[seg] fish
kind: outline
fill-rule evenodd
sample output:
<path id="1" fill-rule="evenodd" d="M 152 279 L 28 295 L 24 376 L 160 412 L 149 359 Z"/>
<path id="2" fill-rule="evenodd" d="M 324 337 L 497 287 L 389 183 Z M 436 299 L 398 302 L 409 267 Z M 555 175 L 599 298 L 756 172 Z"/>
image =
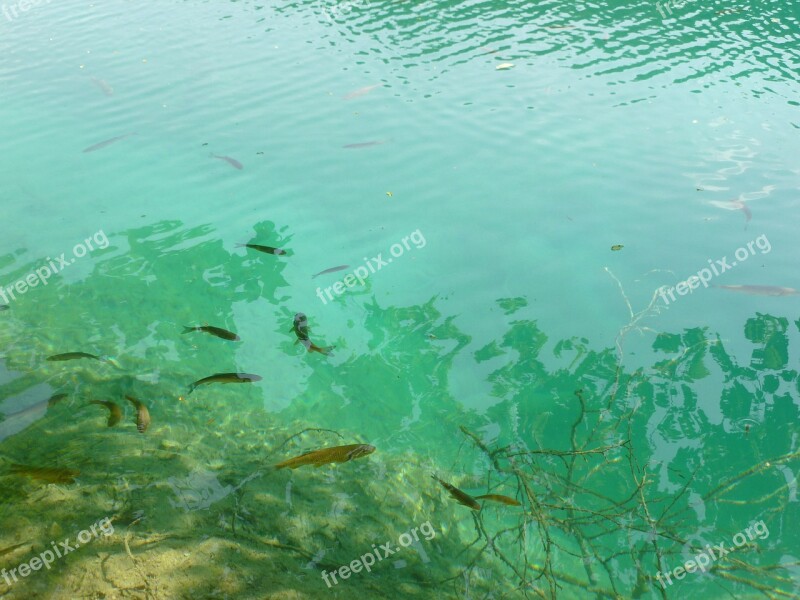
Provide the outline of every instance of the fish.
<path id="1" fill-rule="evenodd" d="M 59 393 L 55 394 L 48 399 L 47 404 L 48 408 L 54 406 L 69 395 L 65 393 Z"/>
<path id="2" fill-rule="evenodd" d="M 745 216 L 746 223 L 750 221 L 752 217 L 752 214 L 749 208 L 744 201 L 737 199 L 725 201 L 708 201 L 713 206 L 727 210 L 741 210 Z"/>
<path id="3" fill-rule="evenodd" d="M 287 252 L 281 249 L 268 246 L 261 245 L 255 244 L 236 244 L 236 247 L 245 247 L 260 251 L 268 254 L 281 255 L 285 255 Z"/>
<path id="4" fill-rule="evenodd" d="M 105 80 L 94 77 L 91 77 L 91 81 L 100 89 L 101 89 L 106 96 L 112 96 L 114 92 L 113 88 Z"/>
<path id="5" fill-rule="evenodd" d="M 515 64 L 506 62 L 507 63 L 502 63 L 496 66 L 496 70 L 506 70 L 514 67 L 514 65 Z"/>
<path id="6" fill-rule="evenodd" d="M 131 396 L 127 395 L 124 397 L 135 406 L 137 413 L 136 422 L 138 433 L 145 433 L 151 422 L 151 420 L 148 409 L 142 402 Z"/>
<path id="7" fill-rule="evenodd" d="M 616 244 L 611 246 L 611 250 L 613 251 L 617 251 L 621 250 L 624 246 L 621 244 Z"/>
<path id="8" fill-rule="evenodd" d="M 184 326 L 183 334 L 189 333 L 195 331 L 202 331 L 223 339 L 233 341 L 240 341 L 240 337 L 236 334 L 230 331 L 221 328 L 205 325 L 207 326 L 198 326 L 194 327 L 188 326 Z"/>
<path id="9" fill-rule="evenodd" d="M 343 99 L 348 100 L 363 96 L 367 94 L 374 89 L 380 86 L 380 84 L 374 84 L 372 85 L 366 86 L 350 92 L 343 97 Z"/>
<path id="10" fill-rule="evenodd" d="M 26 545 L 30 543 L 31 542 L 23 542 L 18 544 L 17 544 L 4 549 L 0 550 L 0 556 L 3 556 L 12 552 L 17 549 Z"/>
<path id="11" fill-rule="evenodd" d="M 83 352 L 69 352 L 67 353 L 58 354 L 47 357 L 46 361 L 64 361 L 88 358 L 108 363 L 118 368 L 120 367 L 116 360 L 109 357 L 99 356 Z"/>
<path id="12" fill-rule="evenodd" d="M 226 156 L 222 156 L 211 154 L 210 157 L 222 160 L 226 162 L 236 169 L 241 170 L 243 169 L 243 165 L 237 160 L 231 157 Z"/>
<path id="13" fill-rule="evenodd" d="M 11 307 L 8 305 L 0 305 L 0 312 L 4 311 L 9 309 Z"/>
<path id="14" fill-rule="evenodd" d="M 348 144 L 341 147 L 347 149 L 356 149 L 369 147 L 385 143 L 384 141 L 378 140 L 372 140 L 372 141 L 357 143 Z"/>
<path id="15" fill-rule="evenodd" d="M 123 139 L 136 134 L 135 132 L 130 133 L 115 137 L 98 143 L 84 149 L 83 152 L 86 153 L 101 149 Z"/>
<path id="16" fill-rule="evenodd" d="M 796 290 L 792 288 L 775 286 L 745 285 L 714 285 L 713 287 L 755 295 L 770 296 L 787 296 L 800 294 L 800 291 Z"/>
<path id="17" fill-rule="evenodd" d="M 107 426 L 111 427 L 119 423 L 122 418 L 122 411 L 120 406 L 113 402 L 109 401 L 92 400 L 88 403 L 106 407 L 109 411 Z"/>
<path id="18" fill-rule="evenodd" d="M 461 504 L 471 508 L 474 510 L 480 510 L 481 506 L 474 497 L 469 495 L 448 483 L 435 476 L 431 476 L 444 487 L 454 499 Z"/>
<path id="19" fill-rule="evenodd" d="M 309 329 L 307 318 L 304 313 L 297 313 L 294 318 L 293 329 L 298 338 L 295 343 L 301 342 L 308 352 L 317 352 L 326 355 L 331 355 L 335 346 L 320 347 L 311 342 L 308 335 Z"/>
<path id="20" fill-rule="evenodd" d="M 260 381 L 262 377 L 258 375 L 243 373 L 218 373 L 192 383 L 189 387 L 189 393 L 190 395 L 198 386 L 213 383 L 243 383 Z"/>
<path id="21" fill-rule="evenodd" d="M 339 265 L 341 266 L 332 267 L 324 270 L 312 276 L 312 279 L 316 278 L 317 276 L 338 271 L 343 270 L 349 268 L 349 265 Z"/>
<path id="22" fill-rule="evenodd" d="M 501 503 L 512 506 L 522 506 L 522 504 L 513 498 L 504 495 L 490 494 L 483 495 L 477 496 L 476 495 L 475 499 L 480 499 L 489 500 Z"/>
<path id="23" fill-rule="evenodd" d="M 320 467 L 326 464 L 347 462 L 354 459 L 369 455 L 377 449 L 369 444 L 352 444 L 321 449 L 307 452 L 274 465 L 276 469 L 288 468 L 293 469 L 306 465 L 313 465 Z"/>
<path id="24" fill-rule="evenodd" d="M 70 469 L 53 467 L 35 467 L 18 464 L 13 464 L 9 467 L 12 474 L 25 475 L 38 480 L 45 481 L 49 483 L 74 483 L 75 479 L 80 473 L 79 471 Z"/>

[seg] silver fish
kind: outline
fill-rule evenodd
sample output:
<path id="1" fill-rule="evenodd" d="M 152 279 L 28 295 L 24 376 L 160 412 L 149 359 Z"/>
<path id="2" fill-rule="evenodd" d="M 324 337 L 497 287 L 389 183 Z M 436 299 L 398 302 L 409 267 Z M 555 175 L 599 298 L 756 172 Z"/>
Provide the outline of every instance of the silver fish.
<path id="1" fill-rule="evenodd" d="M 342 97 L 343 99 L 348 100 L 356 98 L 365 95 L 374 89 L 380 86 L 380 84 L 373 84 L 375 85 L 366 86 L 359 89 L 351 92 Z"/>
<path id="2" fill-rule="evenodd" d="M 787 296 L 800 294 L 800 291 L 796 290 L 792 288 L 775 286 L 745 285 L 718 285 L 713 287 L 754 295 L 771 296 Z"/>
<path id="3" fill-rule="evenodd" d="M 374 140 L 366 142 L 356 143 L 344 145 L 343 148 L 350 149 L 356 149 L 369 147 L 385 143 L 384 141 L 378 140 Z"/>
<path id="4" fill-rule="evenodd" d="M 341 265 L 335 267 L 329 268 L 318 273 L 312 276 L 312 279 L 316 278 L 317 276 L 329 273 L 338 271 L 349 268 L 349 265 Z"/>

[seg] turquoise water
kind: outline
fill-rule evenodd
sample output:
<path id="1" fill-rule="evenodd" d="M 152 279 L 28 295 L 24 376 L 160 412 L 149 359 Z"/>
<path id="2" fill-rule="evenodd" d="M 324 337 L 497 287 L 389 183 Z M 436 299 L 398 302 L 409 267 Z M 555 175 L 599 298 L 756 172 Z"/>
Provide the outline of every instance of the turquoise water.
<path id="1" fill-rule="evenodd" d="M 798 316 L 797 235 L 800 15 L 791 2 L 684 4 L 351 2 L 91 4 L 55 0 L 49 3 L 0 5 L 0 215 L 0 306 L 0 505 L 0 598 L 800 598 Z M 276 470 L 272 466 L 308 451 L 358 443 L 376 451 L 344 463 Z M 514 499 L 520 507 L 481 498 L 478 511 L 459 503 L 431 475 L 473 497 L 492 493 Z M 262 377 L 249 383 L 188 386 L 208 375 L 237 372 Z M 307 352 L 292 326 L 296 313 L 308 315 L 308 341 L 333 353 Z M 152 423 L 140 434 L 128 394 L 146 404 Z M 183 328 L 208 324 L 239 334 L 235 342 Z M 123 411 L 121 422 L 108 427 L 109 410 L 90 401 L 112 401 Z M 64 539 L 76 542 L 78 547 L 36 569 Z M 283 249 L 278 255 L 238 246 L 246 242 Z M 70 351 L 100 357 L 47 361 Z"/>

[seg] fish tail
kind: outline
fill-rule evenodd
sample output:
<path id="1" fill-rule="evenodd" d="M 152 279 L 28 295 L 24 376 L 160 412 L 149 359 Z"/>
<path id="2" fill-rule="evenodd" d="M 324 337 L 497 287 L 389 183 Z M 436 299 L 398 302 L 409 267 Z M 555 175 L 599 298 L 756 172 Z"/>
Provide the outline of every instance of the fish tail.
<path id="1" fill-rule="evenodd" d="M 189 333 L 194 331 L 197 329 L 194 327 L 184 326 L 184 329 L 182 333 L 183 334 Z"/>
<path id="2" fill-rule="evenodd" d="M 237 243 L 236 242 L 235 247 L 245 247 L 248 245 L 246 244 L 241 243 Z"/>
<path id="3" fill-rule="evenodd" d="M 193 392 L 196 387 L 196 385 L 194 384 L 192 384 L 188 386 L 188 391 L 187 395 L 189 395 Z"/>

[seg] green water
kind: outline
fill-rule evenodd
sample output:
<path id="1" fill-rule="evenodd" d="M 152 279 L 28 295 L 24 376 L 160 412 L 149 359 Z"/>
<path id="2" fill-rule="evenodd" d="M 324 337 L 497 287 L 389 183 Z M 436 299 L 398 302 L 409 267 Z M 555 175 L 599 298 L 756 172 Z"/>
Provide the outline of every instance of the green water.
<path id="1" fill-rule="evenodd" d="M 672 4 L 664 19 L 655 3 L 314 1 L 279 3 L 55 2 L 0 5 L 0 287 L 0 473 L 0 598 L 364 598 L 800 598 L 798 314 L 798 248 L 800 12 L 793 2 Z M 340 464 L 277 470 L 271 466 L 313 449 L 369 443 L 375 452 Z M 431 475 L 472 496 L 503 494 L 522 506 L 479 499 L 480 512 L 457 502 Z M 259 375 L 253 383 L 188 386 L 205 376 L 233 372 Z M 306 352 L 292 326 L 299 312 L 309 316 L 309 341 L 333 353 Z M 140 434 L 128 394 L 147 405 L 152 423 Z M 239 342 L 183 329 L 208 324 L 237 333 Z M 113 401 L 124 411 L 122 421 L 108 428 L 109 410 L 90 401 Z M 104 359 L 46 360 L 66 352 L 86 352 Z M 678 287 L 705 268 L 708 287 Z M 284 249 L 280 256 L 236 246 L 245 242 Z"/>

